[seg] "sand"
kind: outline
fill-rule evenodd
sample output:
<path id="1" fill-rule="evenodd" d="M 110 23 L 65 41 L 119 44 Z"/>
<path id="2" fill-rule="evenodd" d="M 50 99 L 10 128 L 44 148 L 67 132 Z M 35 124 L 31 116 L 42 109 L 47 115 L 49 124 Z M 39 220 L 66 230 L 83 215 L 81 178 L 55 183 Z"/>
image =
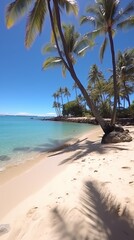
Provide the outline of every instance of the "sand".
<path id="1" fill-rule="evenodd" d="M 17 171 L 17 167 L 13 170 L 16 174 L 11 174 L 6 182 L 4 176 L 2 181 L 1 179 L 0 190 L 0 240 L 59 240 L 63 239 L 70 240 L 106 240 L 134 240 L 134 145 L 133 141 L 129 143 L 123 143 L 103 145 L 100 142 L 103 134 L 100 128 L 97 128 L 83 136 L 78 140 L 70 143 L 68 147 L 49 153 L 48 157 L 41 160 L 32 166 L 24 169 L 24 171 Z M 134 127 L 129 126 L 130 135 L 134 138 Z"/>

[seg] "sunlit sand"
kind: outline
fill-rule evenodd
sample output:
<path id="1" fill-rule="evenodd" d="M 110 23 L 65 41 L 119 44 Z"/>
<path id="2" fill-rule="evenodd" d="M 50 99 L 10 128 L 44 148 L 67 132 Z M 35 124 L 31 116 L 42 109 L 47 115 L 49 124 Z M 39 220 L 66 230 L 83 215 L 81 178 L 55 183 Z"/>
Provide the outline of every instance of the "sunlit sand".
<path id="1" fill-rule="evenodd" d="M 0 234 L 1 240 L 7 239 L 10 240 L 24 240 L 75 239 L 91 240 L 94 239 L 101 240 L 99 239 L 119 240 L 134 239 L 134 150 L 134 146 L 133 142 L 104 145 L 100 143 L 103 131 L 98 127 L 89 132 L 89 133 L 70 143 L 66 146 L 49 153 L 47 159 L 46 157 L 29 167 L 25 167 L 24 171 L 18 172 L 16 166 L 14 177 L 10 176 L 7 181 L 3 181 L 0 186 L 0 196 L 2 196 L 0 200 Z M 134 127 L 128 127 L 133 138 L 134 136 Z"/>

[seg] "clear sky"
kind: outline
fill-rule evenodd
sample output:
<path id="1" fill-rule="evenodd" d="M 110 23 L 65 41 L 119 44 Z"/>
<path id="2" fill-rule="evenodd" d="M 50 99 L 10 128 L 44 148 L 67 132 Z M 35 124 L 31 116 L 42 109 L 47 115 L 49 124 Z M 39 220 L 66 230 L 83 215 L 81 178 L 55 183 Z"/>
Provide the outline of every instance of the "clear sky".
<path id="1" fill-rule="evenodd" d="M 6 29 L 5 22 L 5 11 L 7 4 L 14 1 L 2 0 L 0 2 L 0 114 L 13 114 L 24 113 L 42 115 L 51 115 L 56 112 L 52 106 L 54 100 L 52 96 L 60 87 L 68 87 L 71 94 L 70 100 L 74 99 L 76 93 L 72 89 L 73 83 L 74 83 L 69 74 L 63 79 L 60 68 L 51 68 L 45 71 L 42 70 L 42 65 L 45 58 L 41 51 L 42 47 L 49 42 L 49 36 L 50 36 L 48 15 L 42 34 L 38 36 L 30 49 L 26 49 L 24 45 L 25 27 L 26 19 L 24 18 L 19 21 L 14 27 L 9 30 Z M 107 69 L 111 67 L 111 58 L 108 46 L 102 65 L 100 62 L 99 57 L 99 39 L 96 42 L 96 47 L 87 53 L 86 57 L 79 59 L 75 67 L 79 78 L 85 87 L 87 84 L 87 76 L 91 65 L 96 63 L 103 72 L 107 79 L 108 73 Z M 132 29 L 117 33 L 114 39 L 116 53 L 119 50 L 123 51 L 124 49 L 134 47 L 134 28 Z M 90 0 L 79 0 L 80 12 L 80 16 L 82 15 L 87 5 L 89 6 Z M 76 22 L 77 29 L 84 33 L 88 32 L 88 25 L 83 25 L 80 28 Z M 73 16 L 69 14 L 68 21 L 75 23 Z M 122 3 L 130 1 L 122 1 Z"/>

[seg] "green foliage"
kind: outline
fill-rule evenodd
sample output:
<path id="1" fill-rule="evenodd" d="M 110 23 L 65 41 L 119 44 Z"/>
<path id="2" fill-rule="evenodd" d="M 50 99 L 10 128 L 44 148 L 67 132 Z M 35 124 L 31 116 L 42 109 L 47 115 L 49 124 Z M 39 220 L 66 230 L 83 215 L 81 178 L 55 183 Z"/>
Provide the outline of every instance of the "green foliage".
<path id="1" fill-rule="evenodd" d="M 75 117 L 82 117 L 84 112 L 84 107 L 80 105 L 77 101 L 72 101 L 63 105 L 63 113 L 62 111 L 63 116 L 70 116 L 68 115 Z"/>
<path id="2" fill-rule="evenodd" d="M 125 108 L 121 107 L 117 109 L 117 118 L 129 118 L 130 117 L 130 113 L 129 108 Z"/>
<path id="3" fill-rule="evenodd" d="M 90 26 L 93 26 L 93 31 L 86 33 L 87 37 L 95 38 L 103 34 L 105 35 L 105 38 L 103 44 L 101 45 L 100 52 L 100 57 L 101 61 L 102 61 L 107 43 L 107 37 L 106 37 L 108 33 L 111 34 L 111 37 L 114 37 L 115 33 L 115 29 L 121 29 L 125 27 L 133 27 L 134 25 L 134 16 L 132 15 L 134 12 L 134 1 L 130 1 L 132 2 L 126 4 L 125 8 L 120 8 L 120 1 L 112 0 L 95 0 L 95 4 L 91 5 L 91 4 L 87 7 L 86 11 L 88 14 L 88 16 L 82 16 L 80 20 L 80 24 L 89 23 Z"/>
<path id="4" fill-rule="evenodd" d="M 11 28 L 16 22 L 18 20 L 25 15 L 28 9 L 30 4 L 31 4 L 31 0 L 25 0 L 21 1 L 21 0 L 19 1 L 15 1 L 11 3 L 7 6 L 6 13 L 6 24 L 7 28 Z"/>
<path id="5" fill-rule="evenodd" d="M 111 118 L 111 115 L 112 111 L 111 107 L 109 103 L 109 101 L 106 101 L 102 103 L 99 107 L 100 113 L 103 118 Z"/>
<path id="6" fill-rule="evenodd" d="M 60 57 L 50 57 L 46 59 L 43 64 L 42 68 L 43 70 L 49 67 L 52 67 L 61 65 L 62 61 Z"/>
<path id="7" fill-rule="evenodd" d="M 108 39 L 109 38 L 105 37 L 104 41 L 101 46 L 100 49 L 100 58 L 101 62 L 102 62 L 104 55 L 105 50 L 108 43 Z"/>
<path id="8" fill-rule="evenodd" d="M 70 24 L 62 24 L 63 33 L 66 43 L 66 50 L 68 53 L 68 55 L 73 65 L 74 63 L 75 65 L 77 58 L 75 57 L 80 57 L 84 56 L 84 55 L 88 49 L 94 46 L 94 42 L 90 40 L 86 37 L 82 37 L 79 35 L 81 34 L 76 31 L 74 26 Z M 63 45 L 61 40 L 58 35 L 57 38 L 59 49 L 58 48 L 55 43 L 56 42 L 52 42 L 45 45 L 42 50 L 43 53 L 48 53 L 50 56 L 44 61 L 43 66 L 43 70 L 47 69 L 48 67 L 61 66 L 62 68 L 62 74 L 65 78 L 66 76 L 67 62 L 65 59 L 65 55 Z M 58 56 L 59 54 L 59 50 L 60 52 L 60 56 Z M 53 53 L 55 56 L 52 57 Z"/>
<path id="9" fill-rule="evenodd" d="M 130 116 L 134 118 L 134 100 L 128 109 L 129 109 L 129 112 Z"/>

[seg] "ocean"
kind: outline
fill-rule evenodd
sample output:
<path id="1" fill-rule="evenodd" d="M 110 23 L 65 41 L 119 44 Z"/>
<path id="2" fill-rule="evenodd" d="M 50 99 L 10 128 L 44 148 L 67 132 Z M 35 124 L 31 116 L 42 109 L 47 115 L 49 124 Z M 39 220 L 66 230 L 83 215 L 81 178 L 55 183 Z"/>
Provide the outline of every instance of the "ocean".
<path id="1" fill-rule="evenodd" d="M 85 133 L 91 129 L 93 129 L 95 126 L 89 124 L 61 122 L 52 121 L 48 120 L 43 122 L 39 117 L 19 116 L 0 116 L 0 171 L 5 170 L 7 166 L 17 165 L 22 163 L 36 158 L 40 156 L 40 154 L 45 153 L 49 150 L 61 145 L 65 142 L 79 136 L 80 134 Z"/>

